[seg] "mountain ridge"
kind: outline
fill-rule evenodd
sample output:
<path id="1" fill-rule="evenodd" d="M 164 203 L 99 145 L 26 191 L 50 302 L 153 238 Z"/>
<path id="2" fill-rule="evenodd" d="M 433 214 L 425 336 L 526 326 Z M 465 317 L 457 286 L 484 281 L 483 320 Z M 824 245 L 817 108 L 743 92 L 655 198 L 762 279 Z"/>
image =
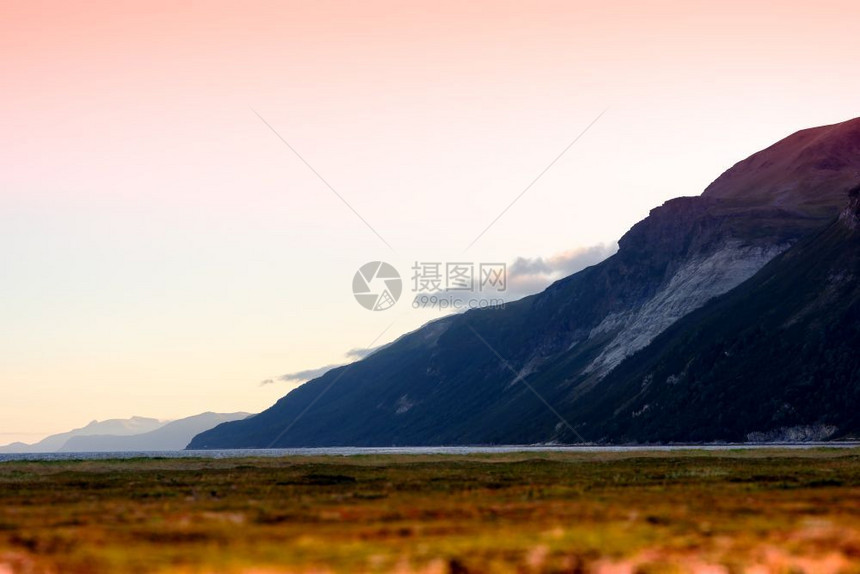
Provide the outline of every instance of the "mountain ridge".
<path id="1" fill-rule="evenodd" d="M 605 378 L 679 321 L 750 280 L 775 259 L 788 253 L 805 237 L 833 221 L 847 203 L 846 189 L 860 182 L 860 155 L 850 155 L 860 134 L 860 119 L 843 124 L 801 131 L 731 167 L 700 196 L 675 198 L 654 209 L 619 240 L 619 251 L 602 262 L 556 282 L 542 292 L 508 304 L 504 309 L 475 310 L 441 319 L 405 336 L 367 359 L 334 370 L 298 388 L 252 419 L 221 425 L 194 438 L 189 448 L 221 448 L 283 446 L 350 446 L 578 442 L 580 434 L 588 440 L 608 440 L 606 433 L 592 436 L 589 429 L 572 430 L 551 415 L 532 389 L 547 402 L 577 412 L 599 402 L 595 397 Z M 300 414 L 330 385 L 329 394 L 301 419 Z M 839 161 L 828 162 L 832 150 L 840 150 Z M 527 376 L 531 387 L 514 383 Z"/>
<path id="2" fill-rule="evenodd" d="M 736 441 L 786 437 L 817 439 L 857 436 L 860 424 L 860 360 L 855 351 L 860 341 L 860 187 L 851 190 L 847 207 L 832 222 L 765 266 L 753 279 L 684 318 L 656 338 L 654 342 L 611 374 L 587 413 L 573 406 L 570 413 L 601 437 L 630 442 L 663 442 L 683 439 Z M 668 417 L 687 417 L 688 423 L 665 424 Z"/>
<path id="3" fill-rule="evenodd" d="M 126 436 L 116 435 L 98 435 L 72 436 L 57 452 L 134 452 L 183 450 L 196 435 L 210 429 L 219 424 L 247 418 L 251 414 L 246 412 L 226 413 L 207 412 L 169 422 L 158 428 L 148 432 Z"/>
<path id="4" fill-rule="evenodd" d="M 127 435 L 152 431 L 164 425 L 166 421 L 146 417 L 134 416 L 127 419 L 109 419 L 102 421 L 93 420 L 85 426 L 48 436 L 34 444 L 14 443 L 0 447 L 0 453 L 9 452 L 55 452 L 64 445 L 66 441 L 75 436 L 84 436 L 92 434 L 104 434 Z"/>
<path id="5" fill-rule="evenodd" d="M 222 422 L 241 419 L 247 417 L 249 413 L 218 413 L 209 412 L 171 421 L 135 416 L 128 419 L 110 419 L 103 421 L 95 420 L 82 427 L 65 432 L 51 435 L 33 444 L 18 442 L 0 447 L 0 454 L 42 453 L 61 452 L 81 452 L 183 450 L 195 435 L 213 427 Z"/>

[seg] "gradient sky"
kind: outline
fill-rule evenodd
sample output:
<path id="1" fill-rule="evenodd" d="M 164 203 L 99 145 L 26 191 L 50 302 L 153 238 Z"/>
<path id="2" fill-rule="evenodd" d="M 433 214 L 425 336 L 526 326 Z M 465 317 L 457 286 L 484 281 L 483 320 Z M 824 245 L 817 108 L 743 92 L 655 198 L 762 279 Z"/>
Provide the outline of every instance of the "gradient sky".
<path id="1" fill-rule="evenodd" d="M 54 2 L 0 1 L 0 443 L 31 440 L 95 420 L 136 415 L 172 418 L 208 411 L 260 411 L 294 386 L 287 381 L 260 386 L 260 380 L 345 361 L 348 350 L 386 342 L 435 316 L 403 304 L 381 314 L 365 311 L 351 297 L 352 274 L 365 261 L 387 259 L 407 277 L 413 261 L 505 261 L 541 257 L 563 269 L 584 249 L 613 242 L 651 208 L 674 196 L 694 195 L 735 162 L 798 129 L 860 116 L 859 5 L 855 2 L 447 2 Z M 603 110 L 601 120 L 467 252 L 463 248 Z M 391 251 L 255 116 L 255 109 L 395 248 Z"/>

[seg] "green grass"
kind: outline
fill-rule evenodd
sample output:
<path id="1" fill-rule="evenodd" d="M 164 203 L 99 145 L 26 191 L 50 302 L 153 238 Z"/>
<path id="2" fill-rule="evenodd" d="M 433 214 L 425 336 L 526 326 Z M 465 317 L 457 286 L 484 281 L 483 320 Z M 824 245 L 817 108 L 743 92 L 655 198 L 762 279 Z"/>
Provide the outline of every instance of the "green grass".
<path id="1" fill-rule="evenodd" d="M 26 462 L 0 463 L 0 572 L 440 572 L 498 572 L 675 571 L 744 571 L 756 566 L 767 572 L 860 572 L 860 453 L 854 450 L 818 449 L 806 451 L 658 452 L 583 454 L 557 453 L 451 456 L 362 456 L 352 457 Z"/>

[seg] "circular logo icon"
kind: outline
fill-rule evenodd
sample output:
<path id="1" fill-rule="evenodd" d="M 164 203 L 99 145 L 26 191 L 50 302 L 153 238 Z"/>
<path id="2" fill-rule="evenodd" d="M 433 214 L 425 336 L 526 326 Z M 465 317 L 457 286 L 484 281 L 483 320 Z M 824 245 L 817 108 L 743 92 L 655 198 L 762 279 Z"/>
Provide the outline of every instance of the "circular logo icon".
<path id="1" fill-rule="evenodd" d="M 393 266 L 385 262 L 375 261 L 363 264 L 355 274 L 353 280 L 353 293 L 358 303 L 370 311 L 382 311 L 390 308 L 396 303 L 402 292 L 402 281 L 398 272 Z"/>

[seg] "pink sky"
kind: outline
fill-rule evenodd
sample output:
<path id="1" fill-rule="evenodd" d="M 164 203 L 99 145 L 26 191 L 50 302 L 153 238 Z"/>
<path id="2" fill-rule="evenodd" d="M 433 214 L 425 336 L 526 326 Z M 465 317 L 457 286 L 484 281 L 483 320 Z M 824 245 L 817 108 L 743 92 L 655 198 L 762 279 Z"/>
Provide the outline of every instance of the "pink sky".
<path id="1" fill-rule="evenodd" d="M 798 129 L 860 116 L 858 67 L 860 6 L 853 2 L 285 2 L 67 2 L 4 2 L 0 22 L 0 252 L 0 441 L 35 438 L 98 419 L 139 415 L 171 418 L 207 411 L 261 411 L 290 389 L 285 383 L 258 387 L 261 380 L 344 360 L 346 350 L 367 345 L 391 322 L 386 341 L 432 317 L 406 308 L 373 314 L 357 306 L 348 291 L 353 271 L 366 260 L 387 259 L 407 274 L 412 261 L 462 259 L 464 247 L 603 109 L 608 113 L 467 254 L 474 261 L 548 257 L 613 241 L 652 207 L 676 195 L 695 195 L 732 163 Z M 253 114 L 262 114 L 393 246 L 389 252 Z"/>

